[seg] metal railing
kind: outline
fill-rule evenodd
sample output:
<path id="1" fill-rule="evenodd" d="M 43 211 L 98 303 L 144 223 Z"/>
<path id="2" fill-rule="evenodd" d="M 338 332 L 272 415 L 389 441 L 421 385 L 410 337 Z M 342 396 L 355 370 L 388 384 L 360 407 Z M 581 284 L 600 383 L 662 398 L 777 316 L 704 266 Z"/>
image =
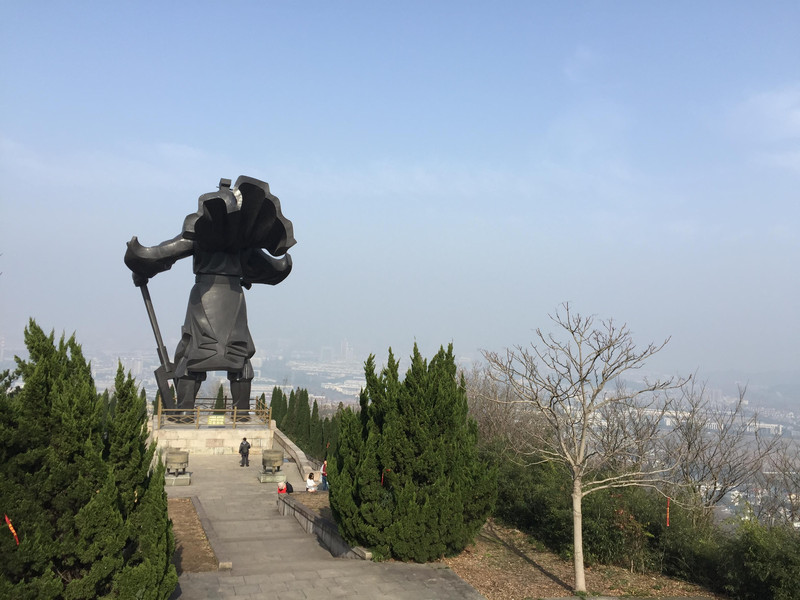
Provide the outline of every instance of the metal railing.
<path id="1" fill-rule="evenodd" d="M 248 410 L 242 410 L 235 407 L 227 409 L 227 398 L 226 402 L 226 408 L 213 408 L 214 399 L 198 398 L 193 409 L 168 409 L 164 407 L 160 400 L 154 417 L 155 421 L 155 429 L 160 429 L 166 425 L 188 427 L 193 426 L 198 430 L 202 425 L 209 427 L 231 427 L 235 429 L 238 425 L 255 424 L 262 423 L 269 429 L 271 422 L 271 407 L 260 408 L 257 406 Z M 211 399 L 211 407 L 208 406 Z"/>

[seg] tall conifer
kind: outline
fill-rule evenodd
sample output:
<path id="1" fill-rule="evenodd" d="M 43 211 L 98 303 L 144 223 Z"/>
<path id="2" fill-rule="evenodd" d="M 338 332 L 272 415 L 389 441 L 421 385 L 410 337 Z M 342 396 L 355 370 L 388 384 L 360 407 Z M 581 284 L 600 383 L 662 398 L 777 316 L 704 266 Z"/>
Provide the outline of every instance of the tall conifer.
<path id="1" fill-rule="evenodd" d="M 286 413 L 284 415 L 279 427 L 286 435 L 293 439 L 296 431 L 297 400 L 297 396 L 294 390 L 291 390 L 289 394 Z"/>
<path id="2" fill-rule="evenodd" d="M 4 459 L 0 465 L 0 505 L 14 508 L 7 510 L 20 538 L 20 545 L 0 535 L 0 597 L 20 599 L 132 597 L 117 582 L 132 565 L 131 558 L 145 546 L 141 539 L 160 523 L 169 525 L 165 498 L 137 533 L 130 526 L 141 504 L 138 500 L 155 490 L 163 495 L 163 474 L 154 480 L 148 473 L 153 450 L 146 442 L 146 398 L 138 394 L 131 378 L 118 369 L 115 394 L 97 394 L 89 365 L 74 337 L 56 343 L 52 332 L 49 337 L 31 320 L 24 334 L 30 358 L 17 360 L 15 375 L 24 385 L 10 392 L 7 377 L 0 384 L 0 433 L 11 433 L 0 444 Z M 172 549 L 168 544 L 149 549 L 147 559 L 161 563 L 162 575 L 147 582 L 144 588 L 159 590 L 158 600 L 168 598 L 178 581 L 170 561 Z"/>
<path id="3" fill-rule="evenodd" d="M 215 414 L 224 414 L 225 406 L 225 402 L 224 389 L 222 384 L 220 384 L 217 393 L 214 406 Z"/>
<path id="4" fill-rule="evenodd" d="M 309 442 L 308 446 L 313 456 L 320 460 L 324 460 L 323 435 L 322 422 L 320 421 L 318 404 L 315 398 L 311 412 Z"/>
<path id="5" fill-rule="evenodd" d="M 272 419 L 276 421 L 276 426 L 280 427 L 280 424 L 286 411 L 286 397 L 281 388 L 275 386 L 273 389 L 270 402 L 270 406 L 272 410 Z"/>
<path id="6" fill-rule="evenodd" d="M 399 366 L 390 350 L 388 363 L 380 375 L 376 374 L 373 355 L 365 363 L 366 386 L 361 395 L 360 427 L 355 425 L 355 416 L 345 411 L 340 429 L 337 450 L 329 463 L 331 482 L 331 507 L 346 540 L 373 548 L 379 554 L 405 560 L 426 561 L 459 552 L 472 540 L 491 510 L 495 497 L 496 473 L 480 461 L 477 452 L 477 427 L 467 413 L 466 389 L 463 378 L 459 378 L 451 345 L 440 349 L 430 362 L 424 361 L 415 344 L 410 367 L 403 381 L 399 379 Z"/>
<path id="7" fill-rule="evenodd" d="M 302 388 L 298 390 L 295 423 L 293 430 L 294 435 L 292 439 L 298 446 L 307 448 L 309 443 L 310 435 L 311 411 L 310 411 L 308 391 Z"/>
<path id="8" fill-rule="evenodd" d="M 176 587 L 177 575 L 171 561 L 174 544 L 166 503 L 163 468 L 160 459 L 154 469 L 155 442 L 147 443 L 146 398 L 137 394 L 135 383 L 129 373 L 127 377 L 119 364 L 115 382 L 114 412 L 109 431 L 109 465 L 113 471 L 125 522 L 125 566 L 117 572 L 115 590 L 121 597 L 142 598 L 163 598 L 153 593 Z M 133 594 L 134 589 L 139 596 Z"/>

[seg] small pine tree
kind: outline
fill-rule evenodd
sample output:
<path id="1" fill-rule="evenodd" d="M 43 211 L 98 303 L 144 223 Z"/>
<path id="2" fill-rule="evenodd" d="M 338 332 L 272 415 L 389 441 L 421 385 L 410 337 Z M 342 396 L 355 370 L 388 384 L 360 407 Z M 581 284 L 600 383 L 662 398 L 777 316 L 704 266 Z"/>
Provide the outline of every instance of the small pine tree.
<path id="1" fill-rule="evenodd" d="M 136 529 L 132 524 L 143 502 L 136 501 L 157 491 L 164 496 L 163 477 L 154 480 L 148 472 L 155 447 L 146 445 L 146 396 L 138 394 L 132 379 L 118 368 L 114 395 L 96 393 L 90 367 L 73 337 L 56 342 L 52 333 L 48 336 L 31 320 L 24 333 L 30 359 L 17 359 L 17 369 L 12 377 L 21 379 L 24 385 L 10 393 L 5 378 L 0 386 L 0 447 L 4 461 L 0 462 L 0 506 L 13 507 L 9 515 L 20 537 L 20 545 L 0 535 L 0 598 L 24 599 L 130 597 L 116 582 L 136 563 L 130 561 L 147 547 L 146 560 L 163 565 L 161 577 L 149 581 L 146 589 L 155 589 L 159 600 L 167 599 L 177 583 L 172 557 L 171 534 L 167 528 L 167 543 L 157 547 L 143 541 L 152 526 L 159 528 L 159 519 L 169 525 L 165 498 Z"/>
<path id="2" fill-rule="evenodd" d="M 320 421 L 318 403 L 314 399 L 311 414 L 309 440 L 309 444 L 308 444 L 311 454 L 320 460 L 324 460 L 323 433 L 322 422 Z"/>
<path id="3" fill-rule="evenodd" d="M 171 560 L 175 547 L 172 525 L 167 513 L 167 497 L 164 488 L 164 465 L 159 457 L 157 463 L 146 484 L 144 493 L 137 504 L 128 521 L 128 529 L 136 540 L 125 569 L 119 571 L 115 579 L 115 590 L 119 598 L 134 600 L 164 600 L 170 597 L 178 582 L 178 576 Z"/>
<path id="4" fill-rule="evenodd" d="M 88 566 L 79 578 L 73 579 L 66 584 L 64 591 L 64 598 L 82 598 L 88 600 L 109 596 L 112 592 L 113 576 L 122 569 L 124 560 L 122 551 L 125 545 L 125 531 L 123 518 L 117 506 L 118 497 L 114 475 L 109 471 L 104 486 L 75 514 L 75 521 L 79 534 L 76 538 L 76 544 L 72 551 L 81 563 Z"/>
<path id="5" fill-rule="evenodd" d="M 20 546 L 0 542 L 0 597 L 19 598 L 58 597 L 64 592 L 65 583 L 84 577 L 91 569 L 93 560 L 87 560 L 88 553 L 76 552 L 91 542 L 84 536 L 95 529 L 76 517 L 91 500 L 95 512 L 113 513 L 113 506 L 100 506 L 102 502 L 115 504 L 117 500 L 100 491 L 104 488 L 109 472 L 103 458 L 102 422 L 106 409 L 95 389 L 90 367 L 74 337 L 56 342 L 52 333 L 48 337 L 32 319 L 25 331 L 25 340 L 29 353 L 29 360 L 17 359 L 16 376 L 25 384 L 9 398 L 10 418 L 15 432 L 5 461 L 0 467 L 0 505 L 13 508 L 11 518 L 20 536 Z"/>
<path id="6" fill-rule="evenodd" d="M 117 571 L 115 588 L 121 597 L 140 598 L 166 598 L 175 586 L 177 575 L 171 561 L 174 543 L 167 513 L 166 498 L 163 494 L 164 478 L 161 464 L 154 470 L 152 466 L 156 447 L 154 442 L 147 444 L 146 398 L 136 393 L 135 383 L 129 373 L 126 377 L 120 364 L 115 381 L 115 411 L 109 432 L 109 464 L 112 469 L 121 502 L 126 538 L 124 567 Z M 138 596 L 133 594 L 132 590 L 137 590 Z M 165 595 L 152 595 L 157 592 Z"/>
<path id="7" fill-rule="evenodd" d="M 285 395 L 279 387 L 275 386 L 273 389 L 270 402 L 270 406 L 272 410 L 272 419 L 276 421 L 276 427 L 280 424 L 286 411 L 286 399 Z"/>
<path id="8" fill-rule="evenodd" d="M 129 373 L 126 378 L 121 362 L 119 363 L 115 380 L 115 390 L 112 397 L 114 409 L 109 425 L 107 437 L 107 461 L 114 475 L 116 486 L 120 494 L 123 518 L 127 518 L 133 509 L 137 499 L 143 495 L 151 467 L 156 445 L 147 443 L 147 427 L 146 398 L 137 393 L 135 382 Z"/>
<path id="9" fill-rule="evenodd" d="M 218 390 L 215 402 L 214 409 L 214 414 L 224 414 L 226 405 L 224 394 L 224 389 L 222 384 L 219 384 Z"/>
<path id="10" fill-rule="evenodd" d="M 310 435 L 311 413 L 310 408 L 308 391 L 305 389 L 299 389 L 297 396 L 297 403 L 295 421 L 295 425 L 293 429 L 293 440 L 298 446 L 307 448 L 309 443 Z"/>
<path id="11" fill-rule="evenodd" d="M 297 400 L 297 396 L 294 390 L 291 390 L 288 398 L 287 409 L 279 425 L 279 429 L 292 439 L 294 439 L 296 431 Z"/>
<path id="12" fill-rule="evenodd" d="M 328 473 L 331 486 L 330 497 L 330 508 L 343 538 L 349 540 L 360 540 L 363 519 L 360 513 L 360 498 L 356 484 L 356 474 L 363 450 L 363 429 L 359 416 L 349 407 L 338 413 L 339 427 L 339 443 L 335 451 L 329 454 Z"/>
<path id="13" fill-rule="evenodd" d="M 265 394 L 263 393 L 256 399 L 256 408 L 257 414 L 265 415 L 267 406 L 266 403 Z M 266 419 L 266 416 L 262 417 Z"/>
<path id="14" fill-rule="evenodd" d="M 329 463 L 331 508 L 345 540 L 373 548 L 381 556 L 423 562 L 459 552 L 472 540 L 492 509 L 496 495 L 496 471 L 487 467 L 477 456 L 477 425 L 467 414 L 466 386 L 463 377 L 459 378 L 451 344 L 446 351 L 442 347 L 429 363 L 423 359 L 415 345 L 410 368 L 402 382 L 399 377 L 399 365 L 390 350 L 388 364 L 379 376 L 375 371 L 374 356 L 370 356 L 365 365 L 366 386 L 361 395 L 361 413 L 359 418 L 347 409 L 342 414 L 337 448 Z"/>

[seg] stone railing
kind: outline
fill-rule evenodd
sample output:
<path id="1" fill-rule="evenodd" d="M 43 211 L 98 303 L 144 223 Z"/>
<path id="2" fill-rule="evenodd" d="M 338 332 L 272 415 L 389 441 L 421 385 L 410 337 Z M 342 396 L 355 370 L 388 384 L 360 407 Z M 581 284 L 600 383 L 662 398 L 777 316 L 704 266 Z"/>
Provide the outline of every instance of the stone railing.
<path id="1" fill-rule="evenodd" d="M 284 433 L 277 429 L 273 429 L 272 447 L 276 448 L 280 447 L 284 450 L 284 454 L 292 458 L 296 464 L 301 476 L 305 480 L 310 472 L 315 473 L 315 481 L 320 482 L 320 473 L 316 464 L 307 457 L 304 452 L 289 439 Z"/>
<path id="2" fill-rule="evenodd" d="M 294 497 L 301 498 L 306 492 L 300 492 L 295 494 L 279 494 L 277 501 L 278 510 L 281 515 L 293 516 L 307 533 L 315 535 L 321 544 L 335 557 L 366 560 L 372 560 L 372 553 L 361 547 L 351 547 L 339 535 L 337 524 L 319 515 L 306 506 L 299 500 Z"/>
<path id="3" fill-rule="evenodd" d="M 242 410 L 235 408 L 205 408 L 199 403 L 192 410 L 165 409 L 160 402 L 153 417 L 153 429 L 160 429 L 164 427 L 186 427 L 198 429 L 202 427 L 229 427 L 236 428 L 251 422 L 260 423 L 267 427 L 271 426 L 272 422 L 271 415 L 271 407 Z"/>

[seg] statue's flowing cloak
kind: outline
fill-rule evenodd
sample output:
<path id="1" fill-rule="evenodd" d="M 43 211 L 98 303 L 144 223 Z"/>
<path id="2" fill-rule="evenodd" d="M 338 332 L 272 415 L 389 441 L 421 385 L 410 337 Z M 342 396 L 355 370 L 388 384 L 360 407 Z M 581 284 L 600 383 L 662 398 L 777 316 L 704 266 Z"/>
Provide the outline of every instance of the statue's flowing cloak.
<path id="1" fill-rule="evenodd" d="M 157 246 L 144 247 L 134 238 L 128 245 L 125 262 L 134 273 L 148 278 L 168 269 L 180 258 L 192 256 L 196 282 L 191 291 L 181 338 L 175 354 L 175 377 L 183 377 L 189 372 L 222 371 L 245 373 L 252 370 L 248 361 L 256 351 L 248 328 L 246 305 L 242 286 L 249 287 L 251 283 L 278 284 L 291 273 L 292 262 L 287 250 L 295 244 L 292 223 L 282 215 L 280 201 L 270 193 L 266 182 L 243 176 L 238 178 L 233 188 L 222 187 L 219 191 L 200 196 L 198 211 L 187 216 L 180 235 Z"/>

